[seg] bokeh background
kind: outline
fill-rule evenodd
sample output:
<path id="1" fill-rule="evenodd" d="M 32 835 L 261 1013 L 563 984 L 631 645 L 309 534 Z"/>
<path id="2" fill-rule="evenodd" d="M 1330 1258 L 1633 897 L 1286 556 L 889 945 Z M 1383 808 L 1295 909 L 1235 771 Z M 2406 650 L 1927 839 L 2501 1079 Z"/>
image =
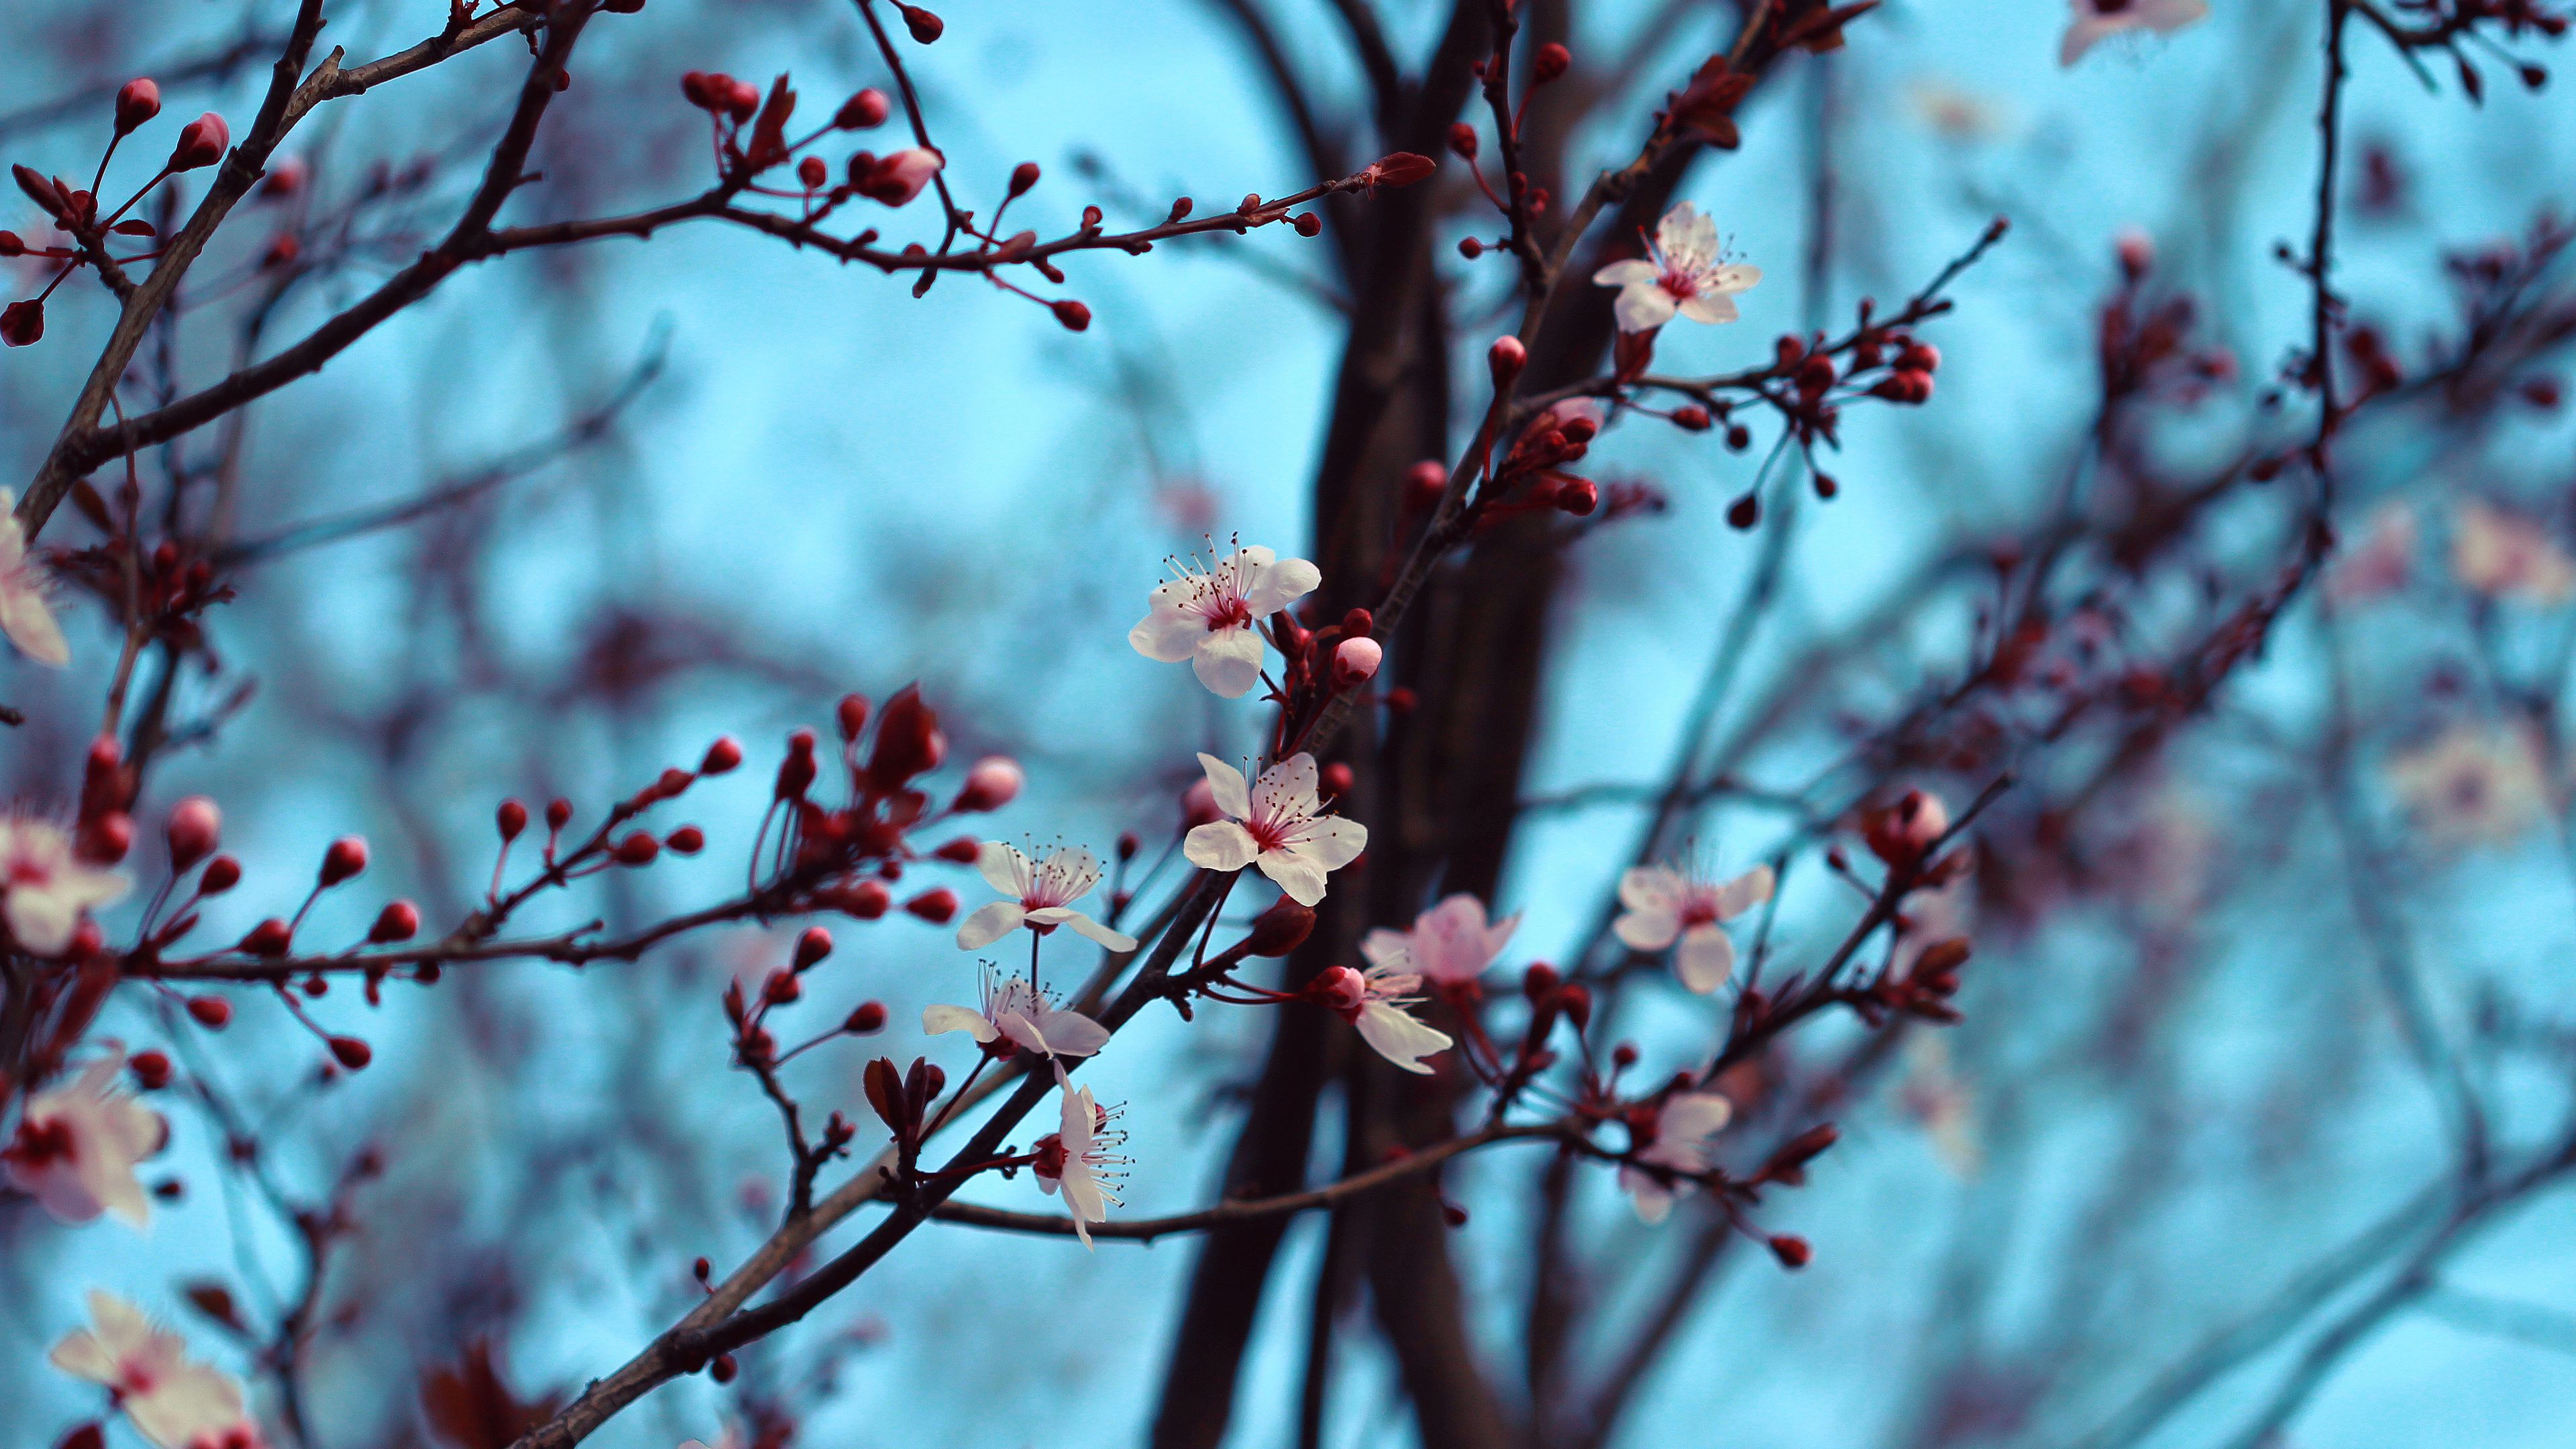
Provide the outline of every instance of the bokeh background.
<path id="1" fill-rule="evenodd" d="M 840 694 L 923 681 L 963 758 L 1015 754 L 1033 783 L 994 828 L 1042 842 L 1166 841 L 1197 749 L 1248 753 L 1260 722 L 1124 643 L 1166 556 L 1232 535 L 1298 552 L 1345 320 L 1327 247 L 1277 228 L 1070 261 L 1089 332 L 968 277 L 928 294 L 741 233 L 703 226 L 477 267 L 254 415 L 240 457 L 238 538 L 263 542 L 211 624 L 223 671 L 179 680 L 177 718 L 212 724 L 167 761 L 144 807 L 210 792 L 250 880 L 209 913 L 209 940 L 293 903 L 330 837 L 367 834 L 375 871 L 316 910 L 316 939 L 356 935 L 390 893 L 457 920 L 490 868 L 493 803 L 563 793 L 588 808 L 735 732 L 754 764 L 683 802 L 711 849 L 553 905 L 535 924 L 641 919 L 726 892 L 756 826 L 777 741 Z M 2442 1101 L 2409 1051 L 2385 984 L 2396 969 L 2469 1069 L 2503 1156 L 2559 1140 L 2570 1099 L 2575 880 L 2558 722 L 2576 630 L 2567 588 L 2479 589 L 2450 567 L 2464 505 L 2499 506 L 2546 551 L 2565 547 L 2575 469 L 2565 415 L 2512 394 L 2470 415 L 2432 400 L 2368 418 L 2345 443 L 2345 551 L 2407 508 L 2401 586 L 2300 603 L 2207 709 L 2068 808 L 2055 754 L 2015 761 L 2036 783 L 1953 908 L 1979 944 L 1958 1029 L 1914 1033 L 1835 1111 L 1846 1140 L 1763 1219 L 1816 1243 L 1806 1272 L 1724 1254 L 1611 1440 L 1797 1446 L 2092 1443 L 2153 1380 L 2453 1173 Z M 2132 233 L 2236 374 L 2138 420 L 2126 443 L 2178 477 L 2270 434 L 2259 396 L 2306 329 L 2307 286 L 2272 250 L 2311 224 L 2319 5 L 2222 0 L 2206 23 L 2057 66 L 2064 9 L 2041 0 L 1889 1 L 1828 59 L 1788 63 L 1682 188 L 1767 275 L 1732 328 L 1672 328 L 1660 365 L 1711 373 L 1765 360 L 1773 336 L 1913 291 L 2000 213 L 2012 236 L 1956 285 L 1931 406 L 1850 411 L 1833 503 L 1778 508 L 1757 534 L 1724 522 L 1762 455 L 1636 421 L 1595 446 L 1592 476 L 1653 482 L 1670 506 L 1590 531 L 1568 553 L 1525 818 L 1496 908 L 1525 913 L 1507 962 L 1561 957 L 1588 931 L 1766 539 L 1785 529 L 1786 569 L 1714 732 L 1729 776 L 1791 800 L 1720 797 L 1691 827 L 1694 850 L 1731 868 L 1795 847 L 1775 943 L 1788 963 L 1829 949 L 1857 907 L 1815 861 L 1862 733 L 1974 667 L 1981 576 L 1935 562 L 2026 531 L 2096 459 L 2097 324 Z M 738 1259 L 773 1216 L 782 1167 L 770 1109 L 727 1060 L 719 990 L 782 951 L 785 926 L 676 944 L 633 966 L 469 968 L 368 1009 L 343 991 L 313 1009 L 375 1042 L 374 1068 L 318 1086 L 316 1043 L 256 993 L 194 1056 L 256 1114 L 261 1170 L 310 1197 L 370 1143 L 388 1160 L 330 1274 L 333 1323 L 309 1356 L 317 1449 L 423 1441 L 417 1376 L 486 1338 L 525 1398 L 578 1388 L 688 1305 L 690 1258 Z M 669 1386 L 604 1431 L 619 1449 L 756 1433 L 746 1402 L 790 1407 L 810 1444 L 1141 1443 L 1194 1248 L 1031 1240 L 931 1229 L 802 1327 L 747 1352 L 741 1384 Z M 1048 174 L 1012 214 L 1052 233 L 1092 202 L 1141 223 L 1178 195 L 1284 194 L 1310 178 L 1240 29 L 1215 4 L 957 0 L 914 74 L 968 205 L 1028 158 Z M 2423 1296 L 2341 1361 L 2288 1434 L 2299 1446 L 2561 1445 L 2576 1381 L 2571 1200 L 2543 1190 L 2479 1222 Z M 2410 370 L 2460 327 L 2447 254 L 2521 236 L 2576 175 L 2565 97 L 2493 80 L 2482 107 L 2357 43 L 2340 279 Z M 317 184 L 237 225 L 197 271 L 181 369 L 202 380 L 225 365 L 267 236 L 291 229 L 329 262 L 280 295 L 270 336 L 293 336 L 444 228 L 516 89 L 507 42 L 315 119 L 291 143 Z M 95 1406 L 41 1360 L 95 1283 L 135 1297 L 226 1354 L 178 1287 L 218 1279 L 259 1308 L 296 1286 L 290 1235 L 223 1164 L 223 1128 L 177 1100 L 163 1175 L 186 1185 L 144 1236 L 0 1202 L 0 1435 L 41 1444 Z M 792 74 L 812 105 L 886 79 L 848 8 L 786 0 L 656 0 L 597 35 L 546 141 L 532 215 L 649 205 L 703 185 L 703 120 L 676 93 L 682 68 Z M 105 102 L 52 103 L 159 67 L 173 116 L 254 106 L 259 61 L 173 81 L 171 68 L 284 25 L 274 0 L 12 6 L 0 20 L 0 150 L 51 172 L 93 163 Z M 1128 1213 L 1175 1212 L 1210 1200 L 1268 1021 L 1217 1009 L 1139 1023 L 1086 1076 L 1134 1131 Z M 900 917 L 845 930 L 812 1012 L 886 1000 L 891 1044 L 809 1057 L 799 1088 L 860 1117 L 863 1058 L 916 1052 L 922 1004 L 970 999 L 976 968 L 942 930 Z M 1627 156 L 1653 107 L 1733 26 L 1732 7 L 1603 0 L 1574 6 L 1578 57 L 1638 56 L 1572 146 L 1577 177 Z M 2184 630 L 2280 557 L 2282 495 L 2253 489 L 2197 519 L 2188 544 L 2127 590 L 2118 647 Z M 1452 1240 L 1494 1380 L 1513 1391 L 1533 1154 L 1504 1148 L 1450 1175 L 1471 1220 Z M 70 672 L 8 667 L 10 787 L 33 809 L 60 807 L 115 647 L 103 613 L 74 607 Z M 42 346 L 0 357 L 0 463 L 31 473 L 113 314 L 68 286 Z M 1598 1318 L 1576 1361 L 1606 1362 L 1695 1226 L 1642 1228 L 1596 1172 L 1577 1198 Z M 1272 1280 L 1229 1445 L 1291 1443 L 1320 1220 L 1304 1221 Z M 2152 1445 L 2229 1444 L 2332 1315 L 2381 1281 L 2361 1274 L 2154 1426 Z M 1387 1357 L 1363 1329 L 1343 1340 L 1326 1443 L 1403 1444 L 1415 1431 Z M 1618 1025 L 1660 1071 L 1705 1051 L 1708 1004 L 1660 989 L 1631 999 Z M 1268 6 L 1335 109 L 1361 107 L 1361 82 L 1323 5 Z M 442 23 L 442 0 L 335 5 L 327 42 L 381 54 Z M 317 544 L 297 527 L 479 476 L 492 486 L 408 526 Z M 1506 274 L 1441 253 L 1469 356 L 1505 324 Z M 1421 56 L 1446 11 L 1386 0 L 1396 50 Z M 173 1035 L 139 996 L 104 1026 L 137 1045 Z M 1450 167 L 1452 234 L 1493 234 Z M 973 1196 L 1034 1208 L 1026 1180 Z M 1982 782 L 1924 772 L 1957 805 Z"/>

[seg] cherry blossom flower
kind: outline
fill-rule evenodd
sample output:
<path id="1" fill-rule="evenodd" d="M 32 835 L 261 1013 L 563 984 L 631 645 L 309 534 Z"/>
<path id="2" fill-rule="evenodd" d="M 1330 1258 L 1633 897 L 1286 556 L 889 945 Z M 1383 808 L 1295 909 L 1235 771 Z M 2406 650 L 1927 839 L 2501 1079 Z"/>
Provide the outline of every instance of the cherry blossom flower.
<path id="1" fill-rule="evenodd" d="M 1720 924 L 1770 899 L 1774 888 L 1774 873 L 1766 864 L 1722 884 L 1664 866 L 1633 867 L 1622 876 L 1618 894 L 1625 911 L 1613 924 L 1620 941 L 1641 953 L 1659 951 L 1680 942 L 1673 966 L 1683 985 L 1698 995 L 1712 993 L 1731 976 L 1736 950 Z"/>
<path id="2" fill-rule="evenodd" d="M 1707 1141 L 1729 1123 L 1733 1108 L 1727 1097 L 1713 1093 L 1675 1092 L 1664 1101 L 1652 1120 L 1651 1137 L 1632 1154 L 1634 1165 L 1622 1163 L 1618 1185 L 1629 1194 L 1639 1219 L 1650 1224 L 1663 1222 L 1675 1199 L 1689 1184 L 1647 1171 L 1647 1166 L 1660 1167 L 1686 1178 L 1707 1171 L 1713 1164 Z"/>
<path id="3" fill-rule="evenodd" d="M 19 945 L 36 955 L 57 956 L 69 946 L 83 913 L 121 898 L 131 886 L 126 877 L 78 860 L 64 831 L 45 821 L 22 817 L 0 817 L 0 915 Z"/>
<path id="4" fill-rule="evenodd" d="M 1184 854 L 1192 863 L 1210 871 L 1233 872 L 1255 864 L 1292 899 L 1310 908 L 1326 895 L 1326 873 L 1346 865 L 1364 850 L 1368 833 L 1363 825 L 1321 812 L 1316 761 L 1302 751 L 1262 773 L 1257 785 L 1249 787 L 1242 772 L 1209 754 L 1198 754 L 1216 805 L 1229 818 L 1196 827 L 1185 837 Z"/>
<path id="5" fill-rule="evenodd" d="M 139 1229 L 149 1224 L 148 1198 L 135 1173 L 135 1164 L 161 1150 L 168 1128 L 160 1115 L 117 1087 L 126 1060 L 121 1047 L 111 1046 L 110 1054 L 88 1064 L 72 1082 L 31 1095 L 25 1102 L 14 1139 L 0 1154 L 10 1184 L 35 1197 L 59 1222 L 79 1225 L 110 1211 Z"/>
<path id="6" fill-rule="evenodd" d="M 1058 1067 L 1063 1121 L 1059 1132 L 1039 1141 L 1032 1171 L 1043 1191 L 1051 1195 L 1061 1192 L 1079 1239 L 1090 1249 L 1089 1224 L 1106 1222 L 1106 1205 L 1124 1205 L 1110 1184 L 1122 1180 L 1132 1160 L 1115 1152 L 1128 1140 L 1126 1132 L 1113 1126 L 1120 1109 L 1100 1109 L 1087 1086 L 1077 1090 L 1064 1080 Z"/>
<path id="7" fill-rule="evenodd" d="M 1648 258 L 1612 262 L 1594 273 L 1595 284 L 1621 288 L 1613 310 L 1621 332 L 1644 332 L 1663 326 L 1676 314 L 1707 324 L 1737 321 L 1739 312 L 1731 294 L 1748 290 L 1762 279 L 1758 267 L 1725 263 L 1713 218 L 1700 213 L 1690 202 L 1678 203 L 1662 217 Z"/>
<path id="8" fill-rule="evenodd" d="M 1164 663 L 1191 662 L 1196 676 L 1209 690 L 1225 698 L 1239 698 L 1259 683 L 1265 643 L 1256 622 L 1289 607 L 1321 584 L 1320 570 L 1304 559 L 1278 559 L 1268 547 L 1244 546 L 1202 571 L 1191 561 L 1175 561 L 1178 576 L 1152 590 L 1148 615 L 1130 630 L 1130 645 L 1147 657 Z"/>
<path id="9" fill-rule="evenodd" d="M 1360 951 L 1374 965 L 1392 968 L 1404 963 L 1425 979 L 1440 986 L 1464 985 L 1478 980 L 1510 939 L 1520 918 L 1518 913 L 1489 925 L 1484 903 L 1472 894 L 1461 892 L 1450 896 L 1417 916 L 1409 932 L 1373 928 L 1360 942 Z"/>
<path id="10" fill-rule="evenodd" d="M 2481 845 L 2510 846 L 2541 821 L 2548 808 L 2547 776 L 2539 746 L 2528 730 L 2514 726 L 2488 727 L 2464 723 L 2451 726 L 2425 745 L 2393 757 L 2387 768 L 2393 789 L 2418 829 L 2435 848 L 2449 850 Z"/>
<path id="11" fill-rule="evenodd" d="M 2070 0 L 2071 19 L 2061 43 L 2060 66 L 2073 67 L 2096 43 L 2115 34 L 2142 29 L 2166 35 L 2204 19 L 2210 13 L 2206 0 Z"/>
<path id="12" fill-rule="evenodd" d="M 28 555 L 24 530 L 14 516 L 14 491 L 0 487 L 0 629 L 21 652 L 43 664 L 62 668 L 69 660 L 68 645 L 47 601 L 51 576 Z"/>
<path id="13" fill-rule="evenodd" d="M 2543 605 L 2561 604 L 2576 594 L 2576 564 L 2541 522 L 2474 499 L 2460 508 L 2454 522 L 2452 560 L 2454 574 L 2469 590 L 2490 598 L 2519 598 Z"/>
<path id="14" fill-rule="evenodd" d="M 978 850 L 978 870 L 992 887 L 1012 899 L 989 903 L 973 912 L 961 926 L 956 940 L 962 949 L 976 950 L 1023 926 L 1042 937 L 1062 925 L 1114 951 L 1134 951 L 1136 939 L 1102 925 L 1068 904 L 1089 894 L 1103 874 L 1096 858 L 1087 848 L 1059 848 L 1038 864 L 1009 844 L 986 840 Z"/>
<path id="15" fill-rule="evenodd" d="M 1040 1055 L 1078 1057 L 1093 1054 L 1109 1039 L 1107 1030 L 1082 1013 L 1057 1008 L 1034 984 L 1018 976 L 1003 977 L 989 964 L 985 967 L 981 1010 L 937 1004 L 923 1010 L 923 1029 L 928 1035 L 963 1030 L 981 1045 L 1005 1039 Z"/>
<path id="16" fill-rule="evenodd" d="M 74 1331 L 55 1345 L 48 1358 L 59 1370 L 108 1388 L 142 1436 L 161 1449 L 241 1449 L 259 1444 L 258 1432 L 246 1416 L 241 1386 L 226 1373 L 188 1360 L 182 1336 L 153 1324 L 137 1306 L 108 1292 L 93 1289 L 87 1297 L 94 1328 Z"/>
<path id="17" fill-rule="evenodd" d="M 1400 955 L 1363 973 L 1346 966 L 1331 967 L 1315 980 L 1314 997 L 1355 1027 L 1365 1042 L 1392 1063 L 1409 1072 L 1427 1075 L 1433 1070 L 1420 1059 L 1451 1047 L 1453 1038 L 1416 1020 L 1404 1007 L 1421 999 L 1416 993 L 1423 978 L 1416 972 L 1398 969 L 1403 960 Z"/>
<path id="18" fill-rule="evenodd" d="M 2402 590 L 2410 580 L 2419 533 L 2413 510 L 2402 500 L 2389 502 L 2374 513 L 2360 545 L 2340 558 L 2329 572 L 2325 585 L 2328 598 L 2338 604 L 2351 604 Z"/>

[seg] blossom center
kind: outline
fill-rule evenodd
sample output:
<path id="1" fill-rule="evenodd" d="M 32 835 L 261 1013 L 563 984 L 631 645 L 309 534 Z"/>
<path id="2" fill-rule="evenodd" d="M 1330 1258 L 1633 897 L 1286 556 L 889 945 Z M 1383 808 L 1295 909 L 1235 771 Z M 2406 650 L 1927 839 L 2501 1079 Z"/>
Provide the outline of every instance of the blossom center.
<path id="1" fill-rule="evenodd" d="M 54 872 L 45 862 L 32 856 L 21 855 L 11 858 L 7 865 L 6 880 L 8 885 L 14 887 L 22 886 L 42 888 L 51 884 Z"/>
<path id="2" fill-rule="evenodd" d="M 7 1155 L 33 1168 L 76 1159 L 77 1144 L 69 1123 L 59 1118 L 49 1118 L 42 1121 L 22 1120 L 15 1140 Z"/>
<path id="3" fill-rule="evenodd" d="M 1700 287 L 1697 276 L 1688 269 L 1667 263 L 1658 282 L 1659 287 L 1678 301 L 1689 300 L 1698 294 Z"/>

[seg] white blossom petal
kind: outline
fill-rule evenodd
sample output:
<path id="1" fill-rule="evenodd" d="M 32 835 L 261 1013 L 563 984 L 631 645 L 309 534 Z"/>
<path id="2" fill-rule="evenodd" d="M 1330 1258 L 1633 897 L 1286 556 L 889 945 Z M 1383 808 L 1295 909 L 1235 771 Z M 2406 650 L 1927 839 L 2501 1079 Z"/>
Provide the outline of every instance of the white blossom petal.
<path id="1" fill-rule="evenodd" d="M 1721 926 L 1710 924 L 1696 927 L 1683 934 L 1673 962 L 1676 975 L 1687 989 L 1697 994 L 1711 994 L 1731 976 L 1735 958 L 1735 947 Z"/>
<path id="2" fill-rule="evenodd" d="M 1191 830 L 1184 841 L 1184 856 L 1194 864 L 1204 869 L 1222 872 L 1239 871 L 1264 857 L 1255 839 L 1243 825 L 1233 819 L 1201 825 Z"/>
<path id="3" fill-rule="evenodd" d="M 1197 757 L 1203 767 L 1217 808 L 1226 815 L 1241 821 L 1251 814 L 1249 785 L 1241 771 L 1214 756 L 1201 752 Z"/>
<path id="4" fill-rule="evenodd" d="M 1449 1036 L 1420 1022 L 1404 1010 L 1381 1000 L 1365 1004 L 1355 1025 L 1364 1041 L 1386 1059 L 1408 1072 L 1427 1075 L 1433 1070 L 1420 1059 L 1446 1049 L 1453 1044 Z"/>
<path id="5" fill-rule="evenodd" d="M 956 938 L 960 949 L 971 950 L 980 949 L 1021 926 L 1026 914 L 1017 900 L 989 902 L 972 913 L 960 927 Z"/>

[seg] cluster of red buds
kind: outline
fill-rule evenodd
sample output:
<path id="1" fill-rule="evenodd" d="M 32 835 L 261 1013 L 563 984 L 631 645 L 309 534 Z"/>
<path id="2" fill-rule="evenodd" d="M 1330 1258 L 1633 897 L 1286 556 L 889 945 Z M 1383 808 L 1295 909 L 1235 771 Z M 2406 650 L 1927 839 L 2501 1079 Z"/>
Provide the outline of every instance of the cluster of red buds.
<path id="1" fill-rule="evenodd" d="M 882 1057 L 871 1060 L 863 1071 L 863 1088 L 872 1107 L 889 1130 L 905 1172 L 910 1172 L 930 1123 L 930 1110 L 945 1090 L 946 1075 L 942 1068 L 925 1058 L 916 1058 L 908 1071 L 898 1069 L 892 1059 Z"/>
<path id="2" fill-rule="evenodd" d="M 777 774 L 771 810 L 761 826 L 764 844 L 774 822 L 781 827 L 764 863 L 762 844 L 754 845 L 754 886 L 766 864 L 768 889 L 861 919 L 881 918 L 893 904 L 889 886 L 902 879 L 907 862 L 920 857 L 908 835 L 942 819 L 997 809 L 1017 796 L 1024 779 L 1016 763 L 999 756 L 979 760 L 945 808 L 936 808 L 918 780 L 945 763 L 949 745 L 935 712 L 915 686 L 906 686 L 876 711 L 863 695 L 846 695 L 835 708 L 846 796 L 839 806 L 812 797 L 820 776 L 819 737 L 810 728 L 794 731 Z M 909 898 L 902 909 L 936 925 L 951 920 L 959 906 L 955 891 L 940 886 Z M 953 863 L 973 863 L 978 842 L 962 836 L 925 853 Z"/>
<path id="3" fill-rule="evenodd" d="M 1505 173 L 1506 193 L 1497 193 L 1483 171 L 1479 160 L 1480 142 L 1476 128 L 1466 121 L 1451 124 L 1447 138 L 1448 150 L 1468 165 L 1471 176 L 1480 191 L 1507 218 L 1518 216 L 1534 218 L 1545 214 L 1552 197 L 1545 187 L 1533 186 L 1524 170 L 1510 166 Z M 1571 52 L 1561 43 L 1547 42 L 1532 51 L 1527 87 L 1509 113 L 1502 141 L 1506 159 L 1516 154 L 1522 122 L 1530 99 L 1537 90 L 1563 77 L 1571 67 Z M 1472 64 L 1472 74 L 1492 92 L 1506 83 L 1507 55 L 1499 54 Z M 1458 243 L 1461 255 L 1473 260 L 1489 248 L 1507 250 L 1510 240 L 1489 244 L 1469 236 Z"/>
<path id="4" fill-rule="evenodd" d="M 2212 387 L 2232 382 L 2238 372 L 2234 355 L 2222 347 L 2200 345 L 2193 336 L 2198 312 L 2194 299 L 2184 295 L 2156 296 L 2146 283 L 2153 270 L 2154 252 L 2144 235 L 2131 232 L 2117 243 L 2122 283 L 2099 312 L 2097 346 L 2104 406 L 2143 396 L 2165 395 L 2186 406 L 2199 402 Z"/>
<path id="5" fill-rule="evenodd" d="M 143 555 L 136 571 L 138 613 L 147 636 L 165 639 L 187 651 L 203 643 L 196 616 L 235 597 L 231 585 L 218 583 L 211 560 L 189 556 L 174 542 L 165 540 Z M 74 484 L 70 496 L 77 509 L 112 540 L 108 545 L 54 554 L 52 561 L 58 575 L 73 577 L 123 612 L 126 600 L 126 551 L 134 544 L 115 520 L 99 491 L 85 479 Z"/>
<path id="6" fill-rule="evenodd" d="M 114 268 L 159 256 L 158 248 L 119 257 L 106 249 L 109 236 L 157 239 L 153 224 L 125 214 L 170 176 L 219 163 L 231 145 L 228 127 L 220 116 L 210 111 L 182 128 L 171 155 L 160 170 L 121 204 L 102 214 L 96 188 L 122 139 L 160 114 L 161 100 L 158 85 L 146 77 L 128 82 L 114 97 L 112 134 L 88 189 L 17 163 L 10 170 L 17 185 L 45 214 L 67 242 L 32 244 L 13 231 L 0 231 L 0 258 L 32 256 L 62 263 L 38 296 L 12 302 L 0 311 L 0 341 L 11 347 L 31 345 L 45 333 L 44 303 L 68 276 L 86 264 Z"/>
<path id="7" fill-rule="evenodd" d="M 1293 753 L 1307 731 L 1337 697 L 1364 692 L 1383 666 L 1384 649 L 1373 636 L 1374 620 L 1369 609 L 1354 607 L 1330 624 L 1309 628 L 1290 613 L 1282 612 L 1268 620 L 1270 640 L 1284 658 L 1283 676 L 1267 697 L 1281 704 L 1275 742 L 1280 757 Z M 1324 793 L 1337 795 L 1348 788 L 1348 766 L 1328 766 Z M 1335 789 L 1330 772 L 1338 767 L 1341 786 Z"/>
<path id="8" fill-rule="evenodd" d="M 864 150 L 848 157 L 842 183 L 832 184 L 830 165 L 811 149 L 834 131 L 863 131 L 883 125 L 893 111 L 889 96 L 874 87 L 864 88 L 844 101 L 827 124 L 792 142 L 785 132 L 799 99 L 784 73 L 775 78 L 766 96 L 751 84 L 725 73 L 689 71 L 680 79 L 683 97 L 712 118 L 718 173 L 726 182 L 762 194 L 807 201 L 807 220 L 814 220 L 857 194 L 897 208 L 913 200 L 945 164 L 938 152 L 926 147 L 906 148 L 882 157 Z M 799 190 L 789 191 L 757 186 L 754 178 L 794 159 Z"/>
<path id="9" fill-rule="evenodd" d="M 1495 467 L 1491 485 L 1480 497 L 1479 525 L 1513 512 L 1553 509 L 1578 517 L 1591 515 L 1600 506 L 1601 490 L 1593 481 L 1564 471 L 1568 465 L 1582 460 L 1600 429 L 1599 405 L 1589 399 L 1568 399 L 1551 405 L 1529 423 Z"/>

